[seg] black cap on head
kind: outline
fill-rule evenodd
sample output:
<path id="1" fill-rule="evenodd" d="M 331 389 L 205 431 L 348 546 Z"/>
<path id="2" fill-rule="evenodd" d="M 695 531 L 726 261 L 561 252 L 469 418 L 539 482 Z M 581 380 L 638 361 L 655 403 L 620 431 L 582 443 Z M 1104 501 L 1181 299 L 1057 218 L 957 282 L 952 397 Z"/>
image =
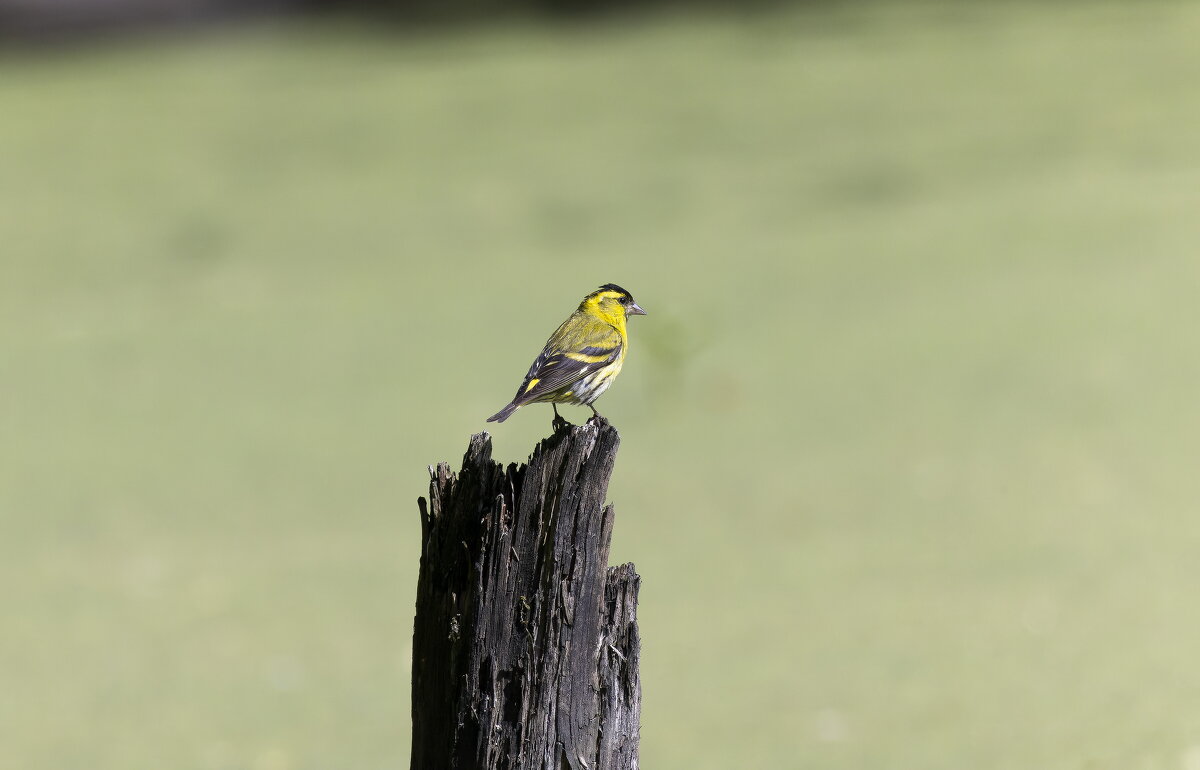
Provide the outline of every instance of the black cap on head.
<path id="1" fill-rule="evenodd" d="M 615 284 L 610 283 L 601 286 L 599 290 L 609 290 L 618 292 L 630 297 L 632 296 L 628 291 L 619 286 Z"/>

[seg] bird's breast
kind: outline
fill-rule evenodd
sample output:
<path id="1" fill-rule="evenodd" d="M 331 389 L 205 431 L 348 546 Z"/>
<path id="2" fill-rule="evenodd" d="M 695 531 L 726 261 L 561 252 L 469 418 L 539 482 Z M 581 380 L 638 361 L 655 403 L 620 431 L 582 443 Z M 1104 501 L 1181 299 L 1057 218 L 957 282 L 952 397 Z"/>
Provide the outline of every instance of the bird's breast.
<path id="1" fill-rule="evenodd" d="M 573 396 L 579 404 L 589 405 L 598 398 L 611 384 L 621 369 L 623 362 L 623 352 L 613 363 L 587 375 L 573 385 Z"/>

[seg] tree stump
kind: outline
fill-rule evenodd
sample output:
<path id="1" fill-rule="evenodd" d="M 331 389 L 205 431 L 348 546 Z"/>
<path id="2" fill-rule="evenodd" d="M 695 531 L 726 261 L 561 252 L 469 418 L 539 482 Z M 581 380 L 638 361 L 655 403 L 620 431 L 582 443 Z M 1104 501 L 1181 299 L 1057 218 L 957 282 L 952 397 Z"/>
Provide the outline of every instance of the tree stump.
<path id="1" fill-rule="evenodd" d="M 412 770 L 633 770 L 637 768 L 641 692 L 638 670 L 640 642 L 635 615 L 639 580 L 632 564 L 606 567 L 615 511 L 603 503 L 620 439 L 610 424 L 590 422 L 582 426 L 561 428 L 537 446 L 526 467 L 493 463 L 488 433 L 473 435 L 457 476 L 444 463 L 431 470 L 430 501 L 419 500 L 422 525 L 422 549 L 414 630 Z"/>

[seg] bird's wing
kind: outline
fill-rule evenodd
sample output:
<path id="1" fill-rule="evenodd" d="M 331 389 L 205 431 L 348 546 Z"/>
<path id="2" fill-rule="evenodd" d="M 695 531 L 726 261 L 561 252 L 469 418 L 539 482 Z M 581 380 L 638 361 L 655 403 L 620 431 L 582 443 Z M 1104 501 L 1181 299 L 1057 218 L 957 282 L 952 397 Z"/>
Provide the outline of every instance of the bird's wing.
<path id="1" fill-rule="evenodd" d="M 602 328 L 590 328 L 584 339 L 571 339 L 580 335 L 565 333 L 566 323 L 548 341 L 546 347 L 533 363 L 513 402 L 519 404 L 534 402 L 547 395 L 562 389 L 616 360 L 621 352 L 623 341 L 618 330 L 604 323 Z"/>

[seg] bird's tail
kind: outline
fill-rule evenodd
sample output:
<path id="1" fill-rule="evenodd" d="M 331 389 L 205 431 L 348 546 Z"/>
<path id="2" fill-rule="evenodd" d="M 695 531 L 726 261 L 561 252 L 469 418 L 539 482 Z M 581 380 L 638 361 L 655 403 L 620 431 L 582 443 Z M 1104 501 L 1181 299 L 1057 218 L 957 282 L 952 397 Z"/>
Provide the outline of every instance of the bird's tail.
<path id="1" fill-rule="evenodd" d="M 509 404 L 497 413 L 488 418 L 487 417 L 487 422 L 503 422 L 515 412 L 519 406 L 515 401 Z"/>

